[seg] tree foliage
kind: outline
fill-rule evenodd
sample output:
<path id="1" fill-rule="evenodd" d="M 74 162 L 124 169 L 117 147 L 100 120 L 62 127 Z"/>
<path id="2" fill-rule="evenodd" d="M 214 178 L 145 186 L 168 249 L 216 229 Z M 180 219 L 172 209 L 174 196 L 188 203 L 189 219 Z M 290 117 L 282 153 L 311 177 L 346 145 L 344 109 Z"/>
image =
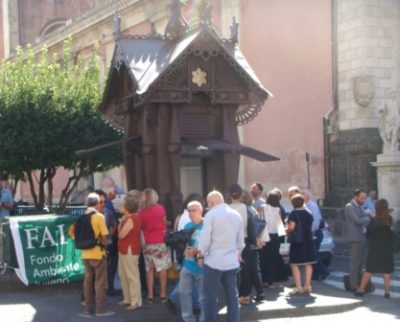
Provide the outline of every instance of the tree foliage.
<path id="1" fill-rule="evenodd" d="M 61 197 L 60 203 L 65 205 L 80 179 L 98 171 L 103 171 L 121 164 L 122 160 L 121 146 L 114 146 L 92 153 L 78 156 L 73 152 L 120 139 L 121 135 L 107 124 L 96 109 L 101 99 L 101 89 L 99 80 L 100 72 L 96 50 L 88 57 L 73 57 L 71 49 L 71 39 L 67 39 L 64 44 L 62 55 L 49 57 L 48 49 L 44 47 L 39 55 L 35 54 L 30 46 L 25 49 L 17 48 L 15 59 L 3 62 L 0 66 L 0 132 L 2 136 L 0 143 L 0 170 L 18 179 L 28 180 L 37 211 L 43 209 L 46 199 L 44 185 L 48 186 L 47 202 L 52 205 L 52 181 L 57 170 L 61 167 L 72 170 Z"/>

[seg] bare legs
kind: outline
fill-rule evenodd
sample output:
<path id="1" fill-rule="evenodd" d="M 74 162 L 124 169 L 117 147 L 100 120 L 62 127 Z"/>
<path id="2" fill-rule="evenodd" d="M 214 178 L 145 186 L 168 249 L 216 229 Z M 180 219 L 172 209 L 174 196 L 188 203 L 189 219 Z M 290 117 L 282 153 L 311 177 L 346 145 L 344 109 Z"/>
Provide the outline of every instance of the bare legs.
<path id="1" fill-rule="evenodd" d="M 153 291 L 154 279 L 154 265 L 152 265 L 146 273 L 147 291 L 147 295 L 148 301 L 152 300 L 154 297 Z"/>
<path id="2" fill-rule="evenodd" d="M 359 292 L 363 293 L 365 292 L 365 288 L 369 281 L 372 275 L 371 273 L 367 272 L 366 271 L 363 275 L 360 285 L 357 291 L 355 292 Z"/>
<path id="3" fill-rule="evenodd" d="M 302 290 L 301 279 L 301 273 L 298 265 L 294 264 L 291 264 L 292 275 L 295 283 L 295 285 L 298 290 Z"/>
<path id="4" fill-rule="evenodd" d="M 365 293 L 365 289 L 368 283 L 372 276 L 372 273 L 368 272 L 365 272 L 363 275 L 360 285 L 356 292 L 356 295 L 361 295 Z M 390 291 L 390 285 L 391 275 L 389 274 L 383 274 L 384 284 L 384 289 L 385 297 L 389 297 Z"/>
<path id="5" fill-rule="evenodd" d="M 390 294 L 390 285 L 391 275 L 389 274 L 383 274 L 384 282 L 385 295 L 388 294 Z"/>
<path id="6" fill-rule="evenodd" d="M 146 272 L 146 279 L 148 292 L 147 295 L 148 300 L 152 300 L 154 297 L 153 291 L 154 281 L 154 277 L 155 269 L 153 264 L 152 267 L 147 271 Z M 160 297 L 162 298 L 166 298 L 167 296 L 167 270 L 164 270 L 159 273 L 160 281 Z"/>
<path id="7" fill-rule="evenodd" d="M 309 265 L 305 265 L 305 283 L 303 291 L 309 293 L 311 293 L 311 281 L 313 270 L 313 266 L 308 264 Z"/>
<path id="8" fill-rule="evenodd" d="M 305 265 L 305 282 L 304 287 L 302 287 L 301 278 L 301 274 L 300 270 L 299 265 L 293 264 L 291 264 L 292 275 L 295 283 L 296 288 L 292 292 L 293 294 L 302 293 L 310 293 L 311 291 L 311 281 L 313 269 L 312 265 L 309 264 Z"/>
<path id="9" fill-rule="evenodd" d="M 163 270 L 162 272 L 161 270 L 159 277 L 160 275 L 160 298 L 166 298 L 167 296 L 167 270 Z"/>

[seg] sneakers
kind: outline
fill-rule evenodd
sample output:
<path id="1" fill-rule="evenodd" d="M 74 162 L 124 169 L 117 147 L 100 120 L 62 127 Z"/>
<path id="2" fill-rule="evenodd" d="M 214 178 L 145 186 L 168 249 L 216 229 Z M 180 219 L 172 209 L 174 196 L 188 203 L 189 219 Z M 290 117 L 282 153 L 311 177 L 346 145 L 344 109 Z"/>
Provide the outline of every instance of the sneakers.
<path id="1" fill-rule="evenodd" d="M 98 317 L 102 317 L 111 316 L 115 315 L 115 312 L 113 311 L 105 311 L 101 312 L 96 312 L 95 316 L 96 315 Z"/>

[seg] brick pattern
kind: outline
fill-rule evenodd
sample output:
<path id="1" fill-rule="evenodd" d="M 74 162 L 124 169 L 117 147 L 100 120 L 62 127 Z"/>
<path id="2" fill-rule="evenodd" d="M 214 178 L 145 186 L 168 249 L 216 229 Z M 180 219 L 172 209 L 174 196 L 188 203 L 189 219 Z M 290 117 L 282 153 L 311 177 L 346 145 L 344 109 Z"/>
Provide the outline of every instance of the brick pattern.
<path id="1" fill-rule="evenodd" d="M 339 129 L 344 130 L 374 127 L 378 127 L 378 109 L 389 96 L 391 91 L 399 89 L 399 78 L 400 10 L 400 1 L 396 0 L 339 0 L 337 8 L 337 59 L 339 107 Z M 354 99 L 352 79 L 361 74 L 374 75 L 374 97 L 368 107 L 360 107 Z"/>

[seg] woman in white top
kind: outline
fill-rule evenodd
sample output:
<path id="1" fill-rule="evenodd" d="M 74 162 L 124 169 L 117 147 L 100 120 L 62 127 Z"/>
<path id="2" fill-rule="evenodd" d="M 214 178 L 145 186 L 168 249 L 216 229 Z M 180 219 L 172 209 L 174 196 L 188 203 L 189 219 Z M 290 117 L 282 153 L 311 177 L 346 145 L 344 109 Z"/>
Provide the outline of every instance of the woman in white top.
<path id="1" fill-rule="evenodd" d="M 279 252 L 280 244 L 280 237 L 285 235 L 285 229 L 281 217 L 279 205 L 279 195 L 274 191 L 270 191 L 267 196 L 267 204 L 262 206 L 260 213 L 260 216 L 266 220 L 270 241 L 264 245 L 260 253 L 260 263 L 262 282 L 265 288 L 274 288 L 273 283 L 288 279 L 287 278 L 286 271 L 284 265 L 283 260 Z"/>

